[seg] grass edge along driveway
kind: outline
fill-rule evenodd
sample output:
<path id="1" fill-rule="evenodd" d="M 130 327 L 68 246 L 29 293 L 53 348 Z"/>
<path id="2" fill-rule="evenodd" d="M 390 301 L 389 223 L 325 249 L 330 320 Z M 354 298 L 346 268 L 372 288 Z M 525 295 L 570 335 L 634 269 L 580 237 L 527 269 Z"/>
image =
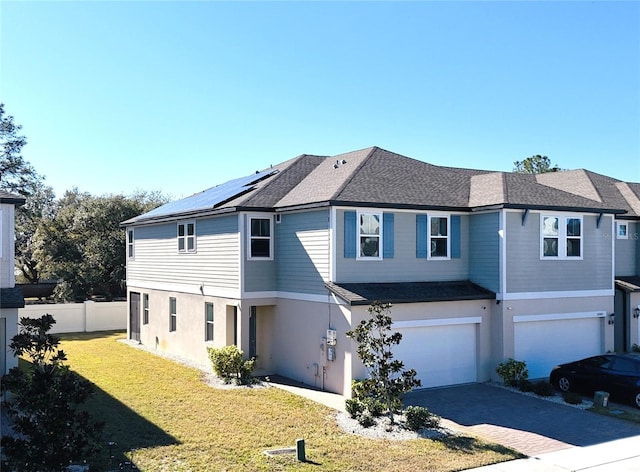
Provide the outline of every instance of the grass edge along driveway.
<path id="1" fill-rule="evenodd" d="M 104 448 L 92 470 L 116 469 L 118 462 L 131 459 L 141 471 L 194 471 L 255 470 L 390 471 L 457 471 L 521 457 L 517 452 L 475 438 L 460 436 L 437 440 L 424 439 L 405 441 L 372 440 L 342 432 L 338 427 L 331 409 L 277 388 L 215 389 L 204 383 L 200 371 L 131 347 L 117 341 L 125 336 L 122 332 L 62 335 L 61 347 L 67 353 L 69 367 L 96 385 L 97 393 L 87 406 L 95 418 L 106 422 L 103 438 Z M 262 454 L 264 450 L 294 445 L 297 438 L 305 438 L 307 463 L 297 463 L 294 456 L 269 458 Z M 110 463 L 108 441 L 117 443 L 111 447 L 114 458 Z"/>

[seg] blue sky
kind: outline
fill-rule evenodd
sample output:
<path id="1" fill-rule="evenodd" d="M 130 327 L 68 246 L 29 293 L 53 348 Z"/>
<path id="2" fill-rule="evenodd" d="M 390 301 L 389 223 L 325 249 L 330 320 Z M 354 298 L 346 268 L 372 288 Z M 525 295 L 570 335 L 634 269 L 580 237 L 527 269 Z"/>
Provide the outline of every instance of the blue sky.
<path id="1" fill-rule="evenodd" d="M 60 196 L 73 186 L 96 195 L 154 189 L 179 198 L 303 153 L 331 155 L 376 145 L 432 164 L 511 171 L 514 161 L 542 153 L 563 168 L 584 168 L 629 181 L 640 181 L 640 2 L 234 2 L 6 2 L 0 3 L 0 99 L 29 139 L 23 153 Z"/>

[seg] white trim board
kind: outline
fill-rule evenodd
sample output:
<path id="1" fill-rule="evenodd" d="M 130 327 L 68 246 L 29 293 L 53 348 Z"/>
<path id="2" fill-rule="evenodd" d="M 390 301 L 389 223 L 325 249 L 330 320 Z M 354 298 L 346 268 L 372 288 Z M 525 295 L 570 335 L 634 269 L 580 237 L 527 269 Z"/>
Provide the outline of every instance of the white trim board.
<path id="1" fill-rule="evenodd" d="M 604 318 L 607 313 L 599 311 L 601 312 L 588 312 L 566 313 L 553 314 L 535 315 L 517 315 L 513 317 L 513 322 L 516 323 L 525 322 L 548 321 L 594 318 Z"/>
<path id="2" fill-rule="evenodd" d="M 392 329 L 415 328 L 419 327 L 440 326 L 471 324 L 480 324 L 482 321 L 482 317 L 463 317 L 461 318 L 428 319 L 416 320 L 397 321 L 392 323 Z"/>
<path id="3" fill-rule="evenodd" d="M 577 291 L 560 291 L 538 292 L 520 292 L 501 294 L 497 294 L 497 300 L 516 300 L 539 299 L 570 298 L 602 297 L 614 297 L 614 288 L 610 289 Z"/>

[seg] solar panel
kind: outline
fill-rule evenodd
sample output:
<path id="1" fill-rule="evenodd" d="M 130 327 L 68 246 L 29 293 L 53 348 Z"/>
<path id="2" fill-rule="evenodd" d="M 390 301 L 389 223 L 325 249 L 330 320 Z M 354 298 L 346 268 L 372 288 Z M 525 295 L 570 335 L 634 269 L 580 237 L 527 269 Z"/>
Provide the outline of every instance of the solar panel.
<path id="1" fill-rule="evenodd" d="M 235 179 L 213 187 L 185 198 L 168 203 L 159 207 L 136 218 L 138 220 L 152 218 L 202 210 L 211 209 L 240 195 L 254 189 L 256 183 L 278 172 L 278 170 L 270 170 L 262 172 L 258 172 L 248 176 Z"/>

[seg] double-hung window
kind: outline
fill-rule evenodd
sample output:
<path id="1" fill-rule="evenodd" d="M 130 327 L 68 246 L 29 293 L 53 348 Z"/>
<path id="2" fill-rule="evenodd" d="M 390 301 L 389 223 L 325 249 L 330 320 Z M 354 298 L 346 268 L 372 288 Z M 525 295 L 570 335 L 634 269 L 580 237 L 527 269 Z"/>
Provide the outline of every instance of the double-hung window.
<path id="1" fill-rule="evenodd" d="M 582 258 L 582 218 L 573 216 L 542 215 L 541 220 L 541 259 L 578 259 Z"/>
<path id="2" fill-rule="evenodd" d="M 146 324 L 145 325 L 149 323 L 149 295 L 147 294 L 143 294 L 143 324 Z"/>
<path id="3" fill-rule="evenodd" d="M 205 304 L 205 341 L 213 341 L 214 337 L 214 307 L 213 303 L 207 302 Z"/>
<path id="4" fill-rule="evenodd" d="M 382 214 L 378 213 L 372 213 L 358 212 L 358 259 L 381 259 L 382 237 Z"/>
<path id="5" fill-rule="evenodd" d="M 181 254 L 187 252 L 191 253 L 196 251 L 196 236 L 195 221 L 186 222 L 178 223 L 177 228 L 178 250 Z"/>
<path id="6" fill-rule="evenodd" d="M 429 216 L 428 242 L 429 252 L 429 258 L 449 258 L 450 251 L 449 248 L 449 218 L 446 216 Z"/>
<path id="7" fill-rule="evenodd" d="M 256 217 L 249 217 L 249 259 L 272 259 L 272 218 Z"/>
<path id="8" fill-rule="evenodd" d="M 127 256 L 129 259 L 133 259 L 135 254 L 134 251 L 134 231 L 133 229 L 129 229 L 128 231 L 127 229 Z"/>
<path id="9" fill-rule="evenodd" d="M 170 297 L 170 306 L 169 327 L 169 331 L 174 333 L 177 329 L 177 305 L 176 298 L 174 297 Z"/>

